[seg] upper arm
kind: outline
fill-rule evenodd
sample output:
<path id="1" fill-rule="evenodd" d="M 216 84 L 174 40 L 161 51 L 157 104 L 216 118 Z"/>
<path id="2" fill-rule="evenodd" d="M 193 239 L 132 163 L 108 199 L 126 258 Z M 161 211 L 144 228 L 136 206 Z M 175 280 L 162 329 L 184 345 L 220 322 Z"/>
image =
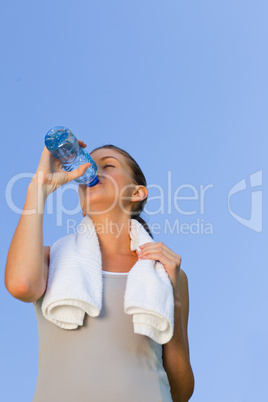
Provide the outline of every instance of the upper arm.
<path id="1" fill-rule="evenodd" d="M 188 328 L 189 308 L 189 296 L 188 279 L 186 273 L 181 269 L 180 268 L 179 281 L 179 292 L 181 304 L 182 321 L 185 337 L 188 354 L 189 356 L 189 351 L 188 332 Z"/>
<path id="2" fill-rule="evenodd" d="M 48 276 L 49 263 L 50 255 L 50 246 L 43 246 L 44 255 L 43 266 L 43 275 L 41 283 L 41 286 L 33 302 L 34 305 L 38 299 L 43 295 L 46 289 Z"/>

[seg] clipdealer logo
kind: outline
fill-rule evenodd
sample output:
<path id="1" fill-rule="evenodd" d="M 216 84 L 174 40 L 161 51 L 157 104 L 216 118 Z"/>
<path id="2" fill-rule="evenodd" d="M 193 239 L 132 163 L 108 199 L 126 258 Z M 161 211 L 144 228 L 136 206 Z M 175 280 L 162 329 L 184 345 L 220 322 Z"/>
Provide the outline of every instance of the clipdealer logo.
<path id="1" fill-rule="evenodd" d="M 212 197 L 206 193 L 213 188 L 213 184 L 195 186 L 190 184 L 182 184 L 172 192 L 172 172 L 168 170 L 167 184 L 167 188 L 157 184 L 148 184 L 148 190 L 152 189 L 156 189 L 156 195 L 150 195 L 144 209 L 145 215 L 170 215 L 172 218 L 178 214 L 183 217 L 190 216 L 197 218 L 193 221 L 187 220 L 182 222 L 177 218 L 171 222 L 171 219 L 165 219 L 164 227 L 156 222 L 148 225 L 153 234 L 159 234 L 164 229 L 165 233 L 188 234 L 213 234 L 213 223 L 205 221 L 205 205 L 207 201 L 207 197 Z M 229 214 L 240 224 L 256 232 L 262 232 L 263 211 L 262 196 L 262 169 L 249 175 L 249 180 L 250 186 L 247 185 L 246 178 L 244 178 L 232 186 L 228 193 L 227 201 Z M 49 215 L 56 213 L 56 226 L 63 226 L 63 215 L 69 215 L 81 214 L 81 208 L 78 196 L 76 183 L 72 182 L 60 187 L 47 198 L 46 203 L 46 213 Z M 6 186 L 5 196 L 7 205 L 14 213 L 30 215 L 35 213 L 42 212 L 42 197 L 38 197 L 40 200 L 40 212 L 39 210 L 39 200 L 37 208 L 31 210 L 23 211 L 23 208 L 16 205 L 14 201 L 13 194 L 14 188 L 19 180 L 27 178 L 32 178 L 33 174 L 29 172 L 26 172 L 17 174 L 10 178 Z M 237 193 L 245 192 L 244 197 L 248 197 L 248 191 L 246 191 L 249 187 L 252 189 L 250 193 L 251 209 L 250 218 L 248 219 L 233 211 L 230 204 L 232 199 Z M 77 199 L 77 204 L 74 209 L 65 208 L 63 203 L 65 192 L 70 190 L 75 192 Z M 75 219 L 68 219 L 67 226 L 68 232 L 75 229 L 77 223 Z M 192 209 L 183 209 L 182 205 L 186 206 L 184 201 L 191 202 Z M 114 207 L 112 206 L 107 210 L 98 212 L 103 213 L 110 210 Z M 185 195 L 185 190 L 187 190 L 188 196 Z M 155 201 L 158 205 L 155 209 Z"/>
<path id="2" fill-rule="evenodd" d="M 229 212 L 234 219 L 244 226 L 256 232 L 262 232 L 262 208 L 263 210 L 262 190 L 258 189 L 255 190 L 256 187 L 262 186 L 262 169 L 249 176 L 250 184 L 250 188 L 255 189 L 251 191 L 251 209 L 250 218 L 248 219 L 239 215 L 233 211 L 230 206 L 230 199 L 236 194 L 247 189 L 246 179 L 244 178 L 235 184 L 230 190 L 228 194 L 228 208 Z"/>

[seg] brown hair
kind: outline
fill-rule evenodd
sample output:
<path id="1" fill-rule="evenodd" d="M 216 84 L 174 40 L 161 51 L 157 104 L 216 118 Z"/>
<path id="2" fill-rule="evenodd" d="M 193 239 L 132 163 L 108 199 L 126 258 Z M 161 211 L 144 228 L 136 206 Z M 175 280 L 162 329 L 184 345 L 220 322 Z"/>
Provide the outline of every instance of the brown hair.
<path id="1" fill-rule="evenodd" d="M 105 148 L 106 149 L 110 149 L 114 150 L 123 155 L 126 159 L 130 168 L 131 167 L 133 180 L 135 184 L 140 185 L 147 187 L 146 179 L 140 167 L 133 157 L 126 151 L 114 145 L 110 144 L 107 144 L 93 149 L 90 153 L 99 149 Z M 135 202 L 135 206 L 131 212 L 131 219 L 135 219 L 140 222 L 148 233 L 153 239 L 153 236 L 146 222 L 140 215 L 142 212 L 147 201 L 147 197 L 139 202 Z"/>

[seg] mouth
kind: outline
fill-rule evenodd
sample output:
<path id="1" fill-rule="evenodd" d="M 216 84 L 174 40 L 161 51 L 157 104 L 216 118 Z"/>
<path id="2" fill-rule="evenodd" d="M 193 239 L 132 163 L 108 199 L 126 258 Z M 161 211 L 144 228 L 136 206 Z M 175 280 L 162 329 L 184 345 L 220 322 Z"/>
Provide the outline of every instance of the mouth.
<path id="1" fill-rule="evenodd" d="M 97 183 L 93 186 L 89 187 L 91 186 L 85 185 L 84 184 L 85 188 L 93 188 L 99 186 L 97 185 L 102 185 L 103 184 L 99 179 L 98 183 Z"/>
<path id="2" fill-rule="evenodd" d="M 94 188 L 95 187 L 99 186 L 97 185 L 101 185 L 103 184 L 101 180 L 100 182 L 100 178 L 98 182 L 98 183 L 93 186 L 89 186 L 86 184 L 81 184 L 80 182 L 79 187 L 82 191 L 84 191 L 88 189 L 90 189 L 90 190 Z"/>
<path id="3" fill-rule="evenodd" d="M 101 177 L 98 177 L 98 183 L 96 184 L 103 184 L 102 179 Z"/>

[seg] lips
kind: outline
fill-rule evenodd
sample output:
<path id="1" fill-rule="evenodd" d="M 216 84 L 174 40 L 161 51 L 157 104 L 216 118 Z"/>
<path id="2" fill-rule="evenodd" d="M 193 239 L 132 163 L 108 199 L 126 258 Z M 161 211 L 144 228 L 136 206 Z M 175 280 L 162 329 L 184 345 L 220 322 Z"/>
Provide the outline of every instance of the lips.
<path id="1" fill-rule="evenodd" d="M 103 184 L 99 179 L 98 183 L 93 186 L 89 186 L 86 184 L 79 184 L 79 186 L 82 190 L 91 189 L 92 189 L 100 184 L 101 185 Z"/>
<path id="2" fill-rule="evenodd" d="M 100 181 L 97 182 L 99 183 L 97 183 L 93 186 L 92 186 L 89 188 L 93 188 L 99 185 L 100 185 L 104 184 Z M 88 186 L 87 185 L 87 187 L 88 187 Z"/>

